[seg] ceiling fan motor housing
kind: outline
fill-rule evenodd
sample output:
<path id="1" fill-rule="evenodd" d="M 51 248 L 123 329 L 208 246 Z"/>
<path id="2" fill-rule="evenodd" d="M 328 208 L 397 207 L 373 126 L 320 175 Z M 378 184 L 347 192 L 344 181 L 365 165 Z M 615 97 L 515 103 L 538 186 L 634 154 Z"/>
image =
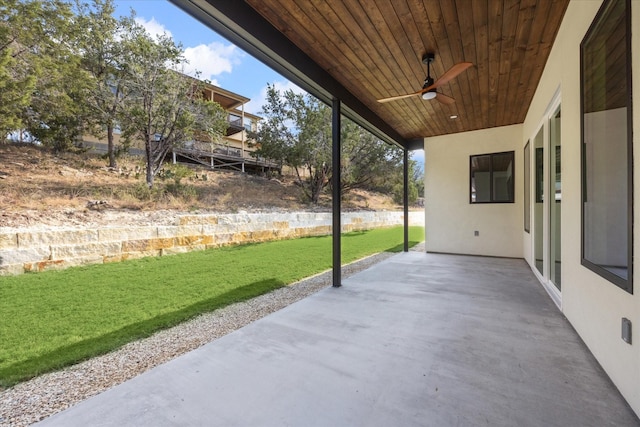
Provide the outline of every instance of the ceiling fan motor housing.
<path id="1" fill-rule="evenodd" d="M 427 75 L 424 82 L 423 86 L 423 90 L 424 89 L 434 84 L 434 79 L 431 77 L 430 72 L 430 64 L 434 61 L 435 55 L 434 53 L 427 53 L 422 57 L 422 62 L 427 65 Z"/>
<path id="2" fill-rule="evenodd" d="M 450 104 L 456 101 L 455 99 L 435 90 L 445 84 L 473 65 L 471 62 L 462 62 L 455 64 L 445 72 L 435 81 L 431 76 L 430 71 L 430 66 L 435 60 L 435 53 L 426 53 L 422 58 L 422 62 L 427 65 L 427 75 L 424 81 L 422 89 L 416 92 L 380 99 L 377 101 L 383 103 L 411 97 L 419 94 L 425 100 L 436 99 L 444 104 Z"/>
<path id="3" fill-rule="evenodd" d="M 435 54 L 433 53 L 426 53 L 422 58 L 422 62 L 427 65 L 433 62 L 435 58 Z"/>
<path id="4" fill-rule="evenodd" d="M 422 57 L 422 62 L 427 65 L 428 72 L 423 85 L 423 89 L 426 89 L 434 84 L 434 80 L 430 74 L 430 64 L 434 61 L 435 57 L 435 53 L 427 53 Z M 434 99 L 437 95 L 435 88 L 421 94 L 422 100 L 429 100 Z"/>

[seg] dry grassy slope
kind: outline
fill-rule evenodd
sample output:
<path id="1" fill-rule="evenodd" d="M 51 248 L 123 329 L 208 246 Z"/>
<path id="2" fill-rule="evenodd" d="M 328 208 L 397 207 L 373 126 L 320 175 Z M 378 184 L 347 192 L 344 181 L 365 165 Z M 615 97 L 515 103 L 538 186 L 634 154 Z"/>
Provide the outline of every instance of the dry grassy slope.
<path id="1" fill-rule="evenodd" d="M 330 198 L 323 199 L 319 207 L 302 203 L 300 190 L 291 178 L 269 179 L 252 175 L 194 168 L 195 175 L 181 181 L 195 189 L 196 195 L 177 196 L 159 191 L 174 180 L 156 180 L 156 194 L 150 195 L 144 183 L 143 160 L 138 158 L 125 158 L 120 160 L 118 170 L 107 169 L 105 160 L 96 155 L 67 153 L 56 155 L 42 148 L 26 145 L 0 145 L 0 227 L 27 227 L 48 226 L 173 224 L 176 216 L 185 212 L 289 211 L 296 210 L 330 210 Z M 347 195 L 343 205 L 343 209 L 398 209 L 389 196 L 363 191 L 355 191 Z M 87 206 L 91 201 L 106 201 L 108 205 Z"/>

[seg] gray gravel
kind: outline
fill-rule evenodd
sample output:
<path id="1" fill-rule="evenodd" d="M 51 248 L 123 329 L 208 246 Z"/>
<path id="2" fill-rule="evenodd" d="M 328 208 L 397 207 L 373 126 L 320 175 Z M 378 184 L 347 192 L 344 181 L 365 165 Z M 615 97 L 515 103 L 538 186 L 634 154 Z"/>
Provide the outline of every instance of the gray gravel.
<path id="1" fill-rule="evenodd" d="M 60 371 L 43 375 L 17 385 L 0 393 L 0 426 L 25 426 L 43 419 L 136 376 L 154 367 L 201 346 L 331 285 L 332 273 L 329 271 L 242 303 L 238 303 L 200 316 L 170 329 L 161 331 L 148 338 L 130 343 L 115 351 L 89 360 Z M 343 279 L 394 255 L 389 253 L 379 253 L 343 267 L 342 273 Z M 422 243 L 411 250 L 425 251 Z"/>

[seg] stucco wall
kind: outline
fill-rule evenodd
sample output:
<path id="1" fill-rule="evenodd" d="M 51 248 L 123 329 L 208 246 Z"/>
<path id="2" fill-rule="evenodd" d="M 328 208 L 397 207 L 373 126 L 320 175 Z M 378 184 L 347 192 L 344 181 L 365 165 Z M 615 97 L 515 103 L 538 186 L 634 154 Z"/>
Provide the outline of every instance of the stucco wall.
<path id="1" fill-rule="evenodd" d="M 564 313 L 636 413 L 640 414 L 640 266 L 639 256 L 634 257 L 634 296 L 619 288 L 581 265 L 581 175 L 580 58 L 580 44 L 601 5 L 601 0 L 585 1 L 571 0 L 523 125 L 425 139 L 425 182 L 426 248 L 431 251 L 508 256 L 523 256 L 535 271 L 533 233 L 525 233 L 523 225 L 523 161 L 525 144 L 531 139 L 531 223 L 535 228 L 534 203 L 535 176 L 533 139 L 559 99 L 561 110 L 562 201 L 561 220 L 562 287 L 560 304 Z M 516 152 L 516 203 L 512 205 L 469 205 L 469 155 L 511 150 Z M 640 253 L 640 198 L 636 195 L 640 185 L 640 161 L 634 160 L 634 253 Z M 640 31 L 632 31 L 633 100 L 640 99 L 640 51 Z M 636 103 L 633 113 L 634 158 L 640 157 L 640 105 Z M 621 320 L 624 316 L 632 321 L 632 346 L 621 340 Z M 640 3 L 632 2 L 632 29 L 640 28 Z M 543 229 L 544 242 L 543 251 L 549 251 L 549 225 L 547 219 L 537 227 Z M 481 236 L 473 237 L 473 230 L 479 230 Z M 541 211 L 549 212 L 546 202 Z M 548 278 L 541 278 L 550 288 Z M 545 176 L 549 177 L 549 169 L 545 167 Z"/>
<path id="2" fill-rule="evenodd" d="M 640 283 L 637 279 L 639 270 L 638 256 L 634 264 L 635 278 L 634 283 L 635 295 L 629 294 L 581 265 L 581 238 L 580 89 L 580 44 L 601 5 L 601 1 L 574 1 L 570 3 L 523 127 L 520 152 L 528 139 L 533 137 L 545 116 L 546 111 L 555 94 L 559 92 L 562 111 L 562 194 L 562 310 L 595 356 L 635 411 L 640 415 Z M 640 41 L 640 31 L 632 31 L 632 59 L 634 100 L 640 99 Z M 634 200 L 634 252 L 639 254 L 640 230 L 640 199 L 637 195 L 637 190 L 640 186 L 640 163 L 636 160 L 634 174 L 635 191 Z M 634 106 L 634 155 L 637 159 L 640 154 L 640 105 L 636 102 Z M 629 318 L 633 324 L 632 346 L 621 340 L 621 317 Z M 640 3 L 633 1 L 632 6 L 632 29 L 640 29 Z M 523 241 L 527 261 L 532 265 L 530 236 L 525 233 Z"/>
<path id="3" fill-rule="evenodd" d="M 20 274 L 26 272 L 65 268 L 78 265 L 115 262 L 148 256 L 158 256 L 206 249 L 218 246 L 331 234 L 332 213 L 303 213 L 264 214 L 186 215 L 179 218 L 178 224 L 171 226 L 109 227 L 89 229 L 71 228 L 49 228 L 41 230 L 15 229 L 0 229 L 0 275 Z M 380 212 L 365 211 L 342 213 L 342 232 L 372 229 L 403 224 L 404 216 L 402 212 Z M 409 213 L 409 225 L 424 225 L 423 211 Z"/>
<path id="4" fill-rule="evenodd" d="M 522 257 L 523 197 L 523 152 L 519 149 L 522 133 L 521 125 L 503 127 L 429 138 L 425 139 L 425 172 L 426 248 L 427 252 L 438 252 L 513 257 Z M 473 204 L 469 203 L 470 191 L 470 156 L 475 155 L 509 151 L 515 151 L 515 203 Z"/>

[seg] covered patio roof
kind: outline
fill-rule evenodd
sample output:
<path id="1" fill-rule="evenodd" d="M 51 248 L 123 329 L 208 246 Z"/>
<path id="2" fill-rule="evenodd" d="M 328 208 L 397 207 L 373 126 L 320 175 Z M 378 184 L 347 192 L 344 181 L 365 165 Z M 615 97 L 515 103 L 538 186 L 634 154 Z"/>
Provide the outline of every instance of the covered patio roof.
<path id="1" fill-rule="evenodd" d="M 431 0 L 399 0 L 395 1 L 329 0 L 317 3 L 304 0 L 170 0 L 180 8 L 333 108 L 332 169 L 337 172 L 332 174 L 334 287 L 340 285 L 340 119 L 344 115 L 380 138 L 404 148 L 404 207 L 405 217 L 404 250 L 408 251 L 408 150 L 423 149 L 425 137 L 469 131 L 523 122 L 543 71 L 569 0 Z M 380 104 L 379 99 L 416 92 L 421 89 L 426 76 L 423 58 L 428 52 L 436 57 L 431 66 L 432 76 L 436 81 L 457 63 L 470 62 L 474 65 L 437 88 L 443 95 L 457 99 L 454 103 L 442 103 L 437 100 L 424 101 L 420 95 Z"/>
<path id="2" fill-rule="evenodd" d="M 408 149 L 421 148 L 424 137 L 523 123 L 569 0 L 404 0 L 392 1 L 331 0 L 320 2 L 301 0 L 251 0 L 234 2 L 214 0 L 170 0 L 175 4 L 306 90 L 329 104 L 336 98 L 342 102 L 342 113 L 382 138 Z M 382 104 L 377 99 L 414 92 L 421 89 L 427 68 L 420 59 L 428 52 L 435 54 L 431 75 L 436 79 L 458 62 L 472 62 L 474 66 L 438 89 L 457 101 L 449 105 L 434 100 L 424 101 L 418 96 Z"/>

